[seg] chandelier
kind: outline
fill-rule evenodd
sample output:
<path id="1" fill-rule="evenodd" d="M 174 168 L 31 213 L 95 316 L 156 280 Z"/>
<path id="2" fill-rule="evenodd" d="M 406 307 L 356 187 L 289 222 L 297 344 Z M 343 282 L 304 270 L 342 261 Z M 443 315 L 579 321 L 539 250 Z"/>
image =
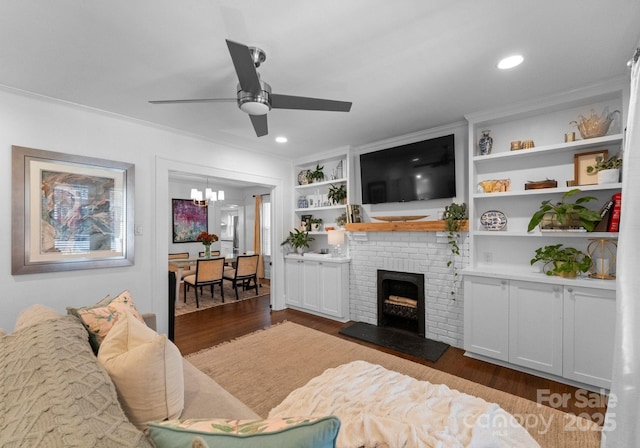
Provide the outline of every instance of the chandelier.
<path id="1" fill-rule="evenodd" d="M 199 207 L 203 207 L 208 206 L 210 201 L 214 202 L 219 200 L 221 201 L 225 199 L 225 195 L 223 190 L 214 191 L 210 188 L 206 188 L 204 193 L 196 188 L 191 189 L 191 193 L 190 197 L 195 205 Z"/>

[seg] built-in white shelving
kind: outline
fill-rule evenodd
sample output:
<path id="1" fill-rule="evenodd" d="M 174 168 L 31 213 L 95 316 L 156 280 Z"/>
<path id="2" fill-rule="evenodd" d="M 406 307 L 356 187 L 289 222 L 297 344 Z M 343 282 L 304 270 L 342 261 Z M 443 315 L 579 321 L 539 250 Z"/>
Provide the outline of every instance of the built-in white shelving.
<path id="1" fill-rule="evenodd" d="M 586 252 L 591 239 L 618 238 L 615 232 L 543 232 L 538 229 L 528 232 L 528 223 L 543 201 L 559 202 L 565 192 L 578 188 L 581 192 L 569 200 L 584 196 L 592 196 L 598 199 L 583 204 L 596 211 L 617 192 L 622 190 L 622 183 L 580 185 L 574 186 L 576 174 L 575 155 L 607 150 L 609 155 L 619 153 L 623 147 L 628 91 L 622 82 L 618 81 L 537 101 L 535 105 L 521 105 L 466 116 L 469 123 L 469 266 L 462 272 L 465 279 L 465 348 L 470 356 L 501 362 L 565 382 L 580 381 L 588 386 L 609 387 L 610 373 L 600 362 L 613 348 L 611 327 L 615 327 L 615 281 L 593 278 L 585 274 L 572 279 L 546 275 L 540 265 L 530 263 L 537 248 L 560 243 Z M 600 115 L 604 110 L 619 111 L 606 136 L 583 140 L 572 122 L 594 113 Z M 608 320 L 590 331 L 599 332 L 598 349 L 586 345 L 576 338 L 564 339 L 582 325 L 577 316 L 598 320 L 596 316 L 588 316 L 591 310 Z M 507 223 L 503 230 L 486 230 L 481 223 L 481 214 L 494 210 L 506 214 Z M 479 183 L 491 180 L 510 180 L 509 191 L 490 193 L 481 191 Z M 493 148 L 489 155 L 479 155 L 478 141 L 484 130 L 491 130 Z M 557 187 L 525 190 L 525 183 L 549 179 L 557 181 Z M 511 151 L 510 141 L 534 140 L 535 148 Z M 578 140 L 565 142 L 564 134 L 574 132 Z M 579 361 L 582 370 L 578 376 L 575 363 Z M 534 351 L 529 341 L 540 343 Z M 536 325 L 529 325 L 533 317 Z"/>

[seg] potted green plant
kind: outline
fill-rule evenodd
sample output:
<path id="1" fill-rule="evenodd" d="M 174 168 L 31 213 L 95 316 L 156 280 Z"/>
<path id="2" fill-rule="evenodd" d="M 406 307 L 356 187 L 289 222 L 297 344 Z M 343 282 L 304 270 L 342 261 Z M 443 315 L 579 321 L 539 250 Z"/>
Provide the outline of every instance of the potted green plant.
<path id="1" fill-rule="evenodd" d="M 323 180 L 324 178 L 324 174 L 323 170 L 324 166 L 320 166 L 319 164 L 316 164 L 316 168 L 313 170 L 309 170 L 307 174 L 307 177 L 310 183 L 312 183 L 315 181 L 319 182 Z"/>
<path id="2" fill-rule="evenodd" d="M 453 203 L 447 206 L 446 205 L 443 215 L 444 225 L 447 232 L 448 243 L 451 251 L 451 255 L 449 260 L 447 263 L 447 267 L 451 267 L 453 271 L 453 285 L 450 294 L 455 296 L 459 279 L 458 269 L 455 262 L 455 258 L 460 255 L 460 250 L 459 243 L 461 239 L 461 235 L 460 230 L 468 218 L 466 203 L 456 204 L 458 203 Z"/>
<path id="3" fill-rule="evenodd" d="M 589 209 L 581 204 L 598 199 L 593 196 L 587 196 L 576 199 L 574 202 L 567 202 L 567 199 L 582 191 L 579 189 L 573 189 L 564 193 L 560 202 L 554 203 L 550 200 L 542 201 L 540 208 L 533 215 L 528 225 L 528 231 L 532 231 L 536 226 L 540 225 L 541 230 L 558 229 L 569 229 L 583 227 L 588 231 L 592 231 L 597 223 L 602 219 L 598 212 Z"/>
<path id="4" fill-rule="evenodd" d="M 338 186 L 331 184 L 328 193 L 328 199 L 334 204 L 344 204 L 347 197 L 347 192 L 346 185 L 340 185 Z"/>
<path id="5" fill-rule="evenodd" d="M 606 159 L 602 156 L 597 156 L 595 165 L 589 166 L 586 169 L 587 173 L 591 173 L 596 172 L 598 177 L 598 184 L 611 183 L 615 183 L 619 181 L 619 174 L 623 159 L 617 154 Z"/>
<path id="6" fill-rule="evenodd" d="M 580 273 L 588 272 L 592 264 L 591 258 L 585 253 L 572 247 L 564 247 L 560 244 L 546 246 L 536 249 L 535 256 L 530 261 L 531 266 L 538 262 L 544 262 L 543 271 L 548 276 L 554 275 L 569 278 L 574 278 Z"/>
<path id="7" fill-rule="evenodd" d="M 312 218 L 310 221 L 311 230 L 314 231 L 319 231 L 320 229 L 321 224 L 322 226 L 323 220 L 320 218 Z"/>
<path id="8" fill-rule="evenodd" d="M 298 229 L 293 229 L 295 230 L 289 232 L 289 234 L 285 240 L 281 243 L 281 247 L 287 245 L 295 249 L 299 253 L 301 254 L 305 248 L 309 248 L 310 242 L 314 240 L 307 231 L 302 231 Z"/>
<path id="9" fill-rule="evenodd" d="M 343 213 L 337 217 L 336 218 L 336 224 L 340 227 L 344 227 L 347 221 L 347 218 L 346 213 Z"/>

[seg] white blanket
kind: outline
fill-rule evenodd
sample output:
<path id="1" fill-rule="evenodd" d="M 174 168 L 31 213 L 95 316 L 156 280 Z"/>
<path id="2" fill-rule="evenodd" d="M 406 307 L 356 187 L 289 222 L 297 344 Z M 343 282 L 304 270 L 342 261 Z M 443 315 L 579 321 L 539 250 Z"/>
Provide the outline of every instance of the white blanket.
<path id="1" fill-rule="evenodd" d="M 375 447 L 438 447 L 508 448 L 515 447 L 540 447 L 527 431 L 509 414 L 497 405 L 476 397 L 453 390 L 444 385 L 436 385 L 407 376 L 364 361 L 355 361 L 326 371 L 289 395 L 281 404 L 271 410 L 269 417 L 312 416 L 336 415 L 342 421 L 337 443 L 338 448 Z"/>

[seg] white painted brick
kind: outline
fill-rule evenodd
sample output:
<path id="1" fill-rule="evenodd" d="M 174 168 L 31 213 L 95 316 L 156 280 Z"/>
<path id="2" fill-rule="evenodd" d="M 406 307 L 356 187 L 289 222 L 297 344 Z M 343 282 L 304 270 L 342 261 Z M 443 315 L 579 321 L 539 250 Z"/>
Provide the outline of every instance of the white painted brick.
<path id="1" fill-rule="evenodd" d="M 421 273 L 425 274 L 426 312 L 426 337 L 445 342 L 457 347 L 463 347 L 463 290 L 460 281 L 456 286 L 455 301 L 451 295 L 453 276 L 453 270 L 447 264 L 451 258 L 451 253 L 446 232 L 373 232 L 367 234 L 367 241 L 350 241 L 351 262 L 350 271 L 351 280 L 350 289 L 350 319 L 373 324 L 377 324 L 377 271 L 381 269 Z M 468 265 L 469 261 L 468 241 L 466 235 L 460 240 L 461 256 L 455 259 L 456 268 L 461 269 Z"/>

